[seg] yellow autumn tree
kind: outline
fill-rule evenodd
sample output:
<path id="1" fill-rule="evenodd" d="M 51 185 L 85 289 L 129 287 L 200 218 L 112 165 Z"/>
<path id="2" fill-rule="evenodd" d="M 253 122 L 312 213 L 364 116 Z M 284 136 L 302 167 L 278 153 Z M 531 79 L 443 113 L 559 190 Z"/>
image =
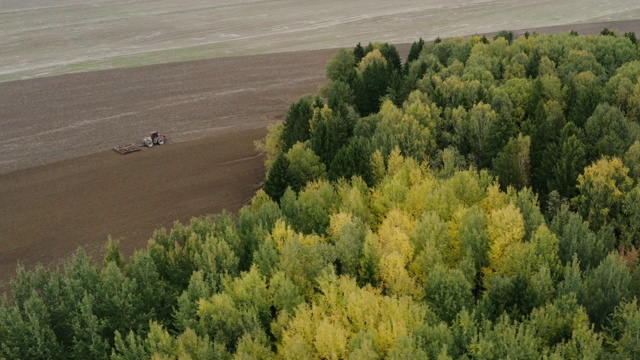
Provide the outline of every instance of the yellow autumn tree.
<path id="1" fill-rule="evenodd" d="M 586 168 L 585 167 L 584 174 L 578 176 L 577 187 L 580 193 L 573 200 L 579 212 L 590 224 L 592 228 L 597 229 L 606 224 L 618 225 L 618 217 L 621 213 L 621 208 L 626 194 L 632 187 L 633 181 L 628 175 L 629 169 L 625 167 L 622 161 L 616 157 L 610 158 L 604 157 L 599 160 Z"/>
<path id="2" fill-rule="evenodd" d="M 425 305 L 416 302 L 407 297 L 398 298 L 382 295 L 379 290 L 368 286 L 363 288 L 358 287 L 354 279 L 342 276 L 338 277 L 332 273 L 326 273 L 319 281 L 320 294 L 314 298 L 312 303 L 301 305 L 296 311 L 295 317 L 284 326 L 282 332 L 282 341 L 278 348 L 278 357 L 286 359 L 315 358 L 331 359 L 350 358 L 351 350 L 357 354 L 365 352 L 374 358 L 384 358 L 403 338 L 414 335 L 419 328 L 435 318 Z M 363 336 L 369 339 L 352 348 L 354 338 Z"/>
<path id="3" fill-rule="evenodd" d="M 524 221 L 523 217 L 519 209 L 512 204 L 506 206 L 492 211 L 487 219 L 487 232 L 489 236 L 489 265 L 486 271 L 486 275 L 492 274 L 500 269 L 505 256 L 510 252 L 510 248 L 521 242 L 525 234 Z"/>
<path id="4" fill-rule="evenodd" d="M 384 287 L 389 293 L 401 295 L 411 295 L 416 294 L 415 284 L 413 279 L 409 275 L 407 266 L 414 256 L 414 247 L 409 237 L 415 225 L 409 215 L 399 210 L 393 210 L 388 213 L 386 218 L 381 224 L 377 234 L 372 233 L 364 240 L 380 253 L 380 261 L 379 265 L 380 277 Z"/>
<path id="5" fill-rule="evenodd" d="M 370 52 L 362 59 L 358 65 L 357 70 L 357 74 L 361 76 L 367 67 L 374 63 L 379 63 L 387 65 L 387 61 L 382 54 L 379 49 L 375 49 Z"/>

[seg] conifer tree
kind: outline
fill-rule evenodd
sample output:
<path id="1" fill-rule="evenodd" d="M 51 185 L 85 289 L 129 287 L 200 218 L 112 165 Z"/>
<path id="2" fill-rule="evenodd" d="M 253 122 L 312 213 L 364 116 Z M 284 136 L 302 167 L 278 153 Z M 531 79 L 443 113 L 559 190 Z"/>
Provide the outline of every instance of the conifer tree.
<path id="1" fill-rule="evenodd" d="M 269 172 L 269 174 L 264 184 L 264 190 L 274 201 L 279 201 L 291 181 L 291 176 L 288 169 L 288 161 L 284 155 L 280 155 L 274 162 Z"/>

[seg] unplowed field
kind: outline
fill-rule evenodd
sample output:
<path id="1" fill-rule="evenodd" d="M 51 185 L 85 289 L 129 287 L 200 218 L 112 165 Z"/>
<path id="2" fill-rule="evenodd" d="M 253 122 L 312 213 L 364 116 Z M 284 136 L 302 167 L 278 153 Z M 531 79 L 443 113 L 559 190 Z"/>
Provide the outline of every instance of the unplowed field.
<path id="1" fill-rule="evenodd" d="M 64 260 L 80 246 L 93 256 L 99 255 L 108 235 L 120 240 L 126 254 L 145 246 L 154 229 L 170 226 L 174 220 L 187 221 L 190 217 L 218 212 L 224 209 L 235 211 L 248 201 L 260 186 L 264 175 L 262 160 L 253 149 L 253 142 L 266 134 L 265 126 L 283 118 L 289 104 L 303 94 L 313 92 L 324 82 L 324 66 L 335 50 L 318 50 L 302 52 L 227 58 L 85 73 L 4 83 L 0 83 L 0 119 L 2 139 L 0 143 L 0 290 L 12 274 L 18 261 L 30 267 L 38 263 L 52 265 Z M 108 149 L 120 143 L 137 142 L 152 128 L 169 134 L 169 144 L 122 156 Z M 631 22 L 555 27 L 551 31 L 574 29 L 582 33 L 600 31 L 604 26 L 625 31 L 640 31 L 639 22 Z M 407 45 L 400 47 L 402 53 L 406 53 Z"/>

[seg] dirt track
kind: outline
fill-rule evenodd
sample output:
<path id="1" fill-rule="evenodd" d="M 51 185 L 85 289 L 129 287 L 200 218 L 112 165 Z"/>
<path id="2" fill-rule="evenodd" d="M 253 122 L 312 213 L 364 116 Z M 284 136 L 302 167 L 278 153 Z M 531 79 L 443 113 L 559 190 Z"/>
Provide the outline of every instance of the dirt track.
<path id="1" fill-rule="evenodd" d="M 32 267 L 35 263 L 56 264 L 82 246 L 92 255 L 98 255 L 109 234 L 121 241 L 127 254 L 145 245 L 155 228 L 170 226 L 175 219 L 185 221 L 194 216 L 228 210 L 235 211 L 251 198 L 263 179 L 262 161 L 253 150 L 253 141 L 264 137 L 266 125 L 282 118 L 290 102 L 305 93 L 313 92 L 324 80 L 324 66 L 334 50 L 315 51 L 220 59 L 78 74 L 0 84 L 0 118 L 4 140 L 0 147 L 0 287 L 12 275 L 17 261 Z M 107 149 L 119 143 L 136 141 L 153 127 L 171 135 L 169 145 L 122 156 Z M 638 32 L 640 21 L 620 23 L 556 27 L 554 31 L 574 29 L 581 33 L 598 32 L 604 27 Z"/>

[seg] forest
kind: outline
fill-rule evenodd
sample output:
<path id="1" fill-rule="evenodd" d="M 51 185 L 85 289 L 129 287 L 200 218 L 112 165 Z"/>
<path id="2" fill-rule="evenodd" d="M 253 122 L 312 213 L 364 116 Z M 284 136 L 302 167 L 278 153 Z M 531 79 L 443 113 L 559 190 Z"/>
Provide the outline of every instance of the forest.
<path id="1" fill-rule="evenodd" d="M 480 36 L 414 43 L 404 63 L 394 45 L 376 43 L 339 50 L 326 66 L 327 82 L 316 94 L 303 96 L 291 105 L 284 121 L 270 126 L 268 137 L 255 145 L 264 154 L 267 173 L 263 189 L 236 214 L 225 212 L 155 231 L 146 248 L 125 259 L 116 240 L 108 239 L 102 264 L 95 264 L 81 249 L 60 269 L 18 267 L 10 292 L 0 303 L 0 359 L 542 359 L 629 359 L 640 355 L 640 132 L 640 52 L 636 36 L 604 29 L 599 36 L 582 36 L 574 32 L 553 35 L 501 32 L 492 39 Z"/>

